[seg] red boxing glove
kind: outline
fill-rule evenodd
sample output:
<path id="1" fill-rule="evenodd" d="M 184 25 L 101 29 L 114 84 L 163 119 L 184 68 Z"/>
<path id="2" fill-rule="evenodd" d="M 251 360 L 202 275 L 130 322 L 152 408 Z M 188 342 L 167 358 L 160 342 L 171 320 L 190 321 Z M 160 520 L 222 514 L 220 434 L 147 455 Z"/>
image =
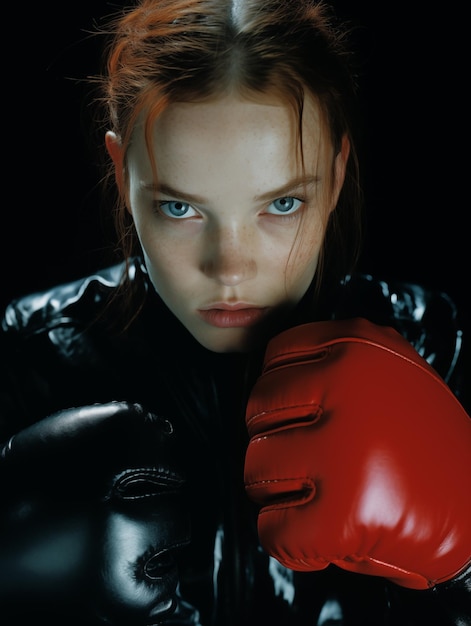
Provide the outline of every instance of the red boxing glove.
<path id="1" fill-rule="evenodd" d="M 255 385 L 248 403 L 246 419 L 250 439 L 245 462 L 245 487 L 250 498 L 261 505 L 258 521 L 259 538 L 265 550 L 288 568 L 301 571 L 321 570 L 331 563 L 354 572 L 385 577 L 406 588 L 425 589 L 451 579 L 467 567 L 471 559 L 471 419 L 433 368 L 393 329 L 377 326 L 362 319 L 307 324 L 285 331 L 270 342 L 266 352 L 263 371 Z"/>

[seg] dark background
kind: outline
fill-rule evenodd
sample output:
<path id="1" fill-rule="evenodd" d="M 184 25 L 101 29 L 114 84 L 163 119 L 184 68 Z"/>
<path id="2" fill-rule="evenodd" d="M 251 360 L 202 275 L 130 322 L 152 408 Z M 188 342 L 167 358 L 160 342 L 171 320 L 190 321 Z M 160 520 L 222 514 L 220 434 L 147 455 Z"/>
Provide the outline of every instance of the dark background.
<path id="1" fill-rule="evenodd" d="M 468 196 L 468 105 L 465 86 L 468 81 L 468 50 L 459 35 L 459 28 L 466 20 L 453 1 L 435 13 L 427 2 L 391 3 L 344 0 L 336 3 L 337 11 L 357 25 L 355 40 L 359 54 L 364 128 L 362 148 L 368 219 L 367 239 L 360 268 L 381 277 L 417 281 L 449 292 L 462 307 L 467 306 L 469 278 Z M 26 10 L 21 3 L 3 9 L 4 43 L 2 71 L 3 131 L 1 246 L 0 306 L 15 296 L 90 272 L 110 257 L 110 242 L 101 217 L 99 174 L 95 138 L 90 129 L 93 111 L 90 105 L 90 88 L 86 79 L 98 70 L 101 46 L 100 38 L 89 34 L 97 21 L 120 5 L 102 0 L 83 0 L 79 3 L 36 3 Z"/>

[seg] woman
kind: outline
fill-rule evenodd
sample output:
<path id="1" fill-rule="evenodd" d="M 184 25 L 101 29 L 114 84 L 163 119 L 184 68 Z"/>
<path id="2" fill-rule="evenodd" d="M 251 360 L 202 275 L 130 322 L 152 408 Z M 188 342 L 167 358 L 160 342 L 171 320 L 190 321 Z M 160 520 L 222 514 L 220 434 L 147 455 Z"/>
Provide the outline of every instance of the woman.
<path id="1" fill-rule="evenodd" d="M 106 105 L 105 142 L 119 194 L 116 218 L 124 262 L 78 281 L 13 302 L 4 313 L 2 343 L 2 428 L 5 499 L 2 600 L 17 622 L 41 607 L 51 624 L 74 611 L 82 623 L 141 624 L 317 624 L 458 624 L 470 619 L 465 585 L 469 575 L 469 484 L 470 421 L 464 410 L 464 379 L 459 365 L 462 333 L 450 299 L 412 285 L 391 285 L 354 273 L 361 231 L 361 200 L 353 114 L 356 87 L 342 30 L 324 4 L 308 1 L 143 0 L 113 19 L 100 100 Z M 439 458 L 435 494 L 427 478 Z M 378 453 L 392 462 L 368 466 Z M 323 458 L 322 470 L 311 462 Z"/>

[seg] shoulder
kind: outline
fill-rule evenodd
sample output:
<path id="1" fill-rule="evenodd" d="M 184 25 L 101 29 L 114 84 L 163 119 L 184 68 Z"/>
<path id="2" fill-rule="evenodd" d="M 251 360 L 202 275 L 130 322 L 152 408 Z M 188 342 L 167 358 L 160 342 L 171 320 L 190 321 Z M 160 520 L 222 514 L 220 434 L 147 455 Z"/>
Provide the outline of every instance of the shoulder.
<path id="1" fill-rule="evenodd" d="M 53 286 L 49 289 L 28 294 L 12 301 L 6 307 L 1 321 L 2 331 L 12 335 L 17 334 L 21 335 L 25 338 L 44 333 L 49 333 L 60 327 L 83 327 L 89 325 L 115 294 L 125 278 L 131 281 L 136 281 L 141 271 L 139 263 L 134 259 L 128 266 L 124 262 L 98 270 L 94 273 L 72 281 Z"/>
<path id="2" fill-rule="evenodd" d="M 375 317 L 378 323 L 388 323 L 394 325 L 413 341 L 415 333 L 420 332 L 426 327 L 432 329 L 433 325 L 450 325 L 454 327 L 459 317 L 459 312 L 455 303 L 446 292 L 432 289 L 417 283 L 394 280 L 386 280 L 367 274 L 358 273 L 346 277 L 341 283 L 335 294 L 333 315 L 342 317 L 355 314 L 368 313 L 367 317 Z"/>
<path id="3" fill-rule="evenodd" d="M 139 283 L 147 288 L 147 275 L 136 259 L 128 263 L 121 263 L 101 269 L 87 276 L 54 286 L 47 290 L 32 293 L 13 300 L 6 308 L 0 322 L 0 354 L 2 363 L 11 369 L 15 361 L 23 372 L 28 367 L 39 372 L 53 369 L 59 372 L 61 367 L 83 368 L 90 365 L 106 368 L 110 361 L 112 348 L 117 341 L 123 343 L 125 339 L 119 339 L 121 327 L 115 321 L 122 313 L 121 296 L 123 281 L 129 290 Z"/>
<path id="4" fill-rule="evenodd" d="M 465 317 L 451 297 L 445 292 L 416 283 L 396 280 L 384 280 L 371 275 L 360 273 L 345 277 L 331 302 L 331 314 L 333 318 L 364 317 L 377 324 L 392 326 L 408 340 L 422 357 L 426 359 L 459 396 L 459 388 L 465 387 L 463 379 L 464 362 L 469 356 L 468 341 Z"/>
<path id="5" fill-rule="evenodd" d="M 125 278 L 133 283 L 147 282 L 138 264 L 134 261 L 130 264 L 117 264 L 76 280 L 54 286 L 47 290 L 29 294 L 14 300 L 6 308 L 0 322 L 0 436 L 36 420 L 65 406 L 76 406 L 117 399 L 125 391 L 126 373 L 125 363 L 133 359 L 124 351 L 127 346 L 126 337 L 122 337 L 109 328 L 108 318 L 113 316 L 114 307 L 109 304 Z"/>

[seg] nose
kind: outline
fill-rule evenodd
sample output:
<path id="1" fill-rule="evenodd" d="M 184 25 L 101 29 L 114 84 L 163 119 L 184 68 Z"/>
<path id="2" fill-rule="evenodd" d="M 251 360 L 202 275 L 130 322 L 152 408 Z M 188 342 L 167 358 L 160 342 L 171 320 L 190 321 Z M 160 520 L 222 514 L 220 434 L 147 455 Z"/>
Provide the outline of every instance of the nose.
<path id="1" fill-rule="evenodd" d="M 257 265 L 255 256 L 256 250 L 253 238 L 245 227 L 227 226 L 225 227 L 214 227 L 208 235 L 203 253 L 202 270 L 204 274 L 226 286 L 235 286 L 256 276 L 257 272 Z"/>

